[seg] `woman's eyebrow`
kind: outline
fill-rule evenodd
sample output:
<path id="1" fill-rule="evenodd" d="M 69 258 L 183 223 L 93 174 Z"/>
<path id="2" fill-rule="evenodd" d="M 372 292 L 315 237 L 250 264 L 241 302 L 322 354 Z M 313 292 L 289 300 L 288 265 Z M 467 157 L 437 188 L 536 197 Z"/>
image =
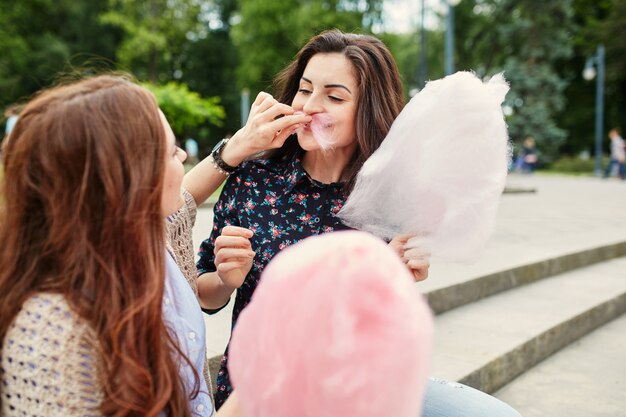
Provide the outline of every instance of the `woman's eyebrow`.
<path id="1" fill-rule="evenodd" d="M 344 85 L 340 84 L 328 84 L 323 86 L 326 88 L 340 88 L 344 89 L 350 93 L 351 94 L 352 94 L 351 90 Z M 305 77 L 301 77 L 301 79 L 310 84 L 313 84 L 311 80 L 310 80 Z"/>
<path id="2" fill-rule="evenodd" d="M 341 84 L 328 84 L 323 87 L 328 88 L 340 88 L 344 89 L 350 93 L 351 94 L 353 93 L 345 86 Z"/>

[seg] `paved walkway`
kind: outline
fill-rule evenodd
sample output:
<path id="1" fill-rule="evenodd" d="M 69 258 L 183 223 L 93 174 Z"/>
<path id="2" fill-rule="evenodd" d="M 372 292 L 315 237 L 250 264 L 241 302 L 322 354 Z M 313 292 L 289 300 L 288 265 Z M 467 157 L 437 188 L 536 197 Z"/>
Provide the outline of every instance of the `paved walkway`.
<path id="1" fill-rule="evenodd" d="M 572 417 L 610 417 L 625 416 L 626 396 L 624 392 L 626 385 L 626 360 L 624 360 L 624 350 L 626 346 L 626 316 L 625 314 L 562 350 L 519 377 L 509 385 L 497 392 L 496 396 L 511 405 L 525 417 L 563 416 Z"/>
<path id="2" fill-rule="evenodd" d="M 626 183 L 618 180 L 604 180 L 596 178 L 537 175 L 523 176 L 511 175 L 507 186 L 517 189 L 536 189 L 535 193 L 504 194 L 502 199 L 498 214 L 496 229 L 481 259 L 472 265 L 450 264 L 432 264 L 428 281 L 417 284 L 424 292 L 443 287 L 465 280 L 537 261 L 612 243 L 626 241 Z M 231 309 L 226 309 L 216 315 L 207 318 L 207 350 L 209 356 L 222 354 L 229 336 Z M 194 234 L 195 248 L 209 235 L 212 225 L 212 209 L 200 208 Z"/>

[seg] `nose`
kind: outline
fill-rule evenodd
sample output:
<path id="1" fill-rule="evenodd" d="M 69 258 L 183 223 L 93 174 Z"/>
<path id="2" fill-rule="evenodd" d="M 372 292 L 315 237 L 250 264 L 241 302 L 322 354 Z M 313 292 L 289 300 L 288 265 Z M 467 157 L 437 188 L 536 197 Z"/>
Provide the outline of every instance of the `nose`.
<path id="1" fill-rule="evenodd" d="M 181 148 L 179 148 L 178 156 L 180 161 L 184 163 L 186 160 L 188 156 L 186 152 L 186 151 Z"/>
<path id="2" fill-rule="evenodd" d="M 318 113 L 320 113 L 324 111 L 322 103 L 322 97 L 319 95 L 314 93 L 306 98 L 306 101 L 303 106 L 303 112 L 308 115 L 312 115 Z"/>

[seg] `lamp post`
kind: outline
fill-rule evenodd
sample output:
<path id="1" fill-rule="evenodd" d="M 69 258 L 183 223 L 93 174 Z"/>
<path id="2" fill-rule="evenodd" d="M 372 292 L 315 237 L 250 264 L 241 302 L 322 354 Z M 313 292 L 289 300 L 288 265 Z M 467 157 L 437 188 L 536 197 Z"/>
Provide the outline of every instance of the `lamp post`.
<path id="1" fill-rule="evenodd" d="M 448 11 L 446 21 L 445 44 L 445 63 L 444 67 L 445 71 L 445 75 L 451 75 L 454 71 L 454 9 L 462 0 L 446 0 L 448 7 Z"/>
<path id="2" fill-rule="evenodd" d="M 425 19 L 425 0 L 421 0 L 420 7 L 420 29 L 419 33 L 420 43 L 419 59 L 418 74 L 418 84 L 417 88 L 421 89 L 425 87 L 427 76 L 427 59 L 426 50 L 427 44 L 426 40 Z"/>
<path id="3" fill-rule="evenodd" d="M 583 73 L 583 78 L 588 81 L 596 77 L 596 98 L 595 121 L 595 176 L 602 176 L 602 140 L 603 124 L 604 102 L 605 59 L 605 48 L 601 43 L 598 47 L 595 55 L 587 59 Z M 597 69 L 597 75 L 594 66 L 594 64 Z"/>
<path id="4" fill-rule="evenodd" d="M 250 105 L 249 95 L 250 93 L 248 88 L 245 88 L 241 90 L 241 109 L 240 107 L 241 115 L 241 124 L 242 128 L 246 124 L 248 117 L 249 113 Z"/>

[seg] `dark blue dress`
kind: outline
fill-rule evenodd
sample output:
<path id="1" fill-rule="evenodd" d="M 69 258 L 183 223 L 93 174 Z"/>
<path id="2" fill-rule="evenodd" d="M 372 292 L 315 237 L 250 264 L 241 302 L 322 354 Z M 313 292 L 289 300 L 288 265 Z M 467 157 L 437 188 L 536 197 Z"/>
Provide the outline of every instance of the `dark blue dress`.
<path id="1" fill-rule="evenodd" d="M 337 230 L 350 229 L 335 216 L 344 204 L 346 198 L 343 192 L 341 183 L 323 184 L 311 178 L 304 170 L 299 156 L 290 161 L 280 162 L 265 160 L 246 161 L 236 172 L 230 175 L 214 208 L 214 223 L 211 236 L 200 245 L 200 258 L 197 264 L 199 273 L 214 272 L 216 268 L 214 262 L 214 243 L 224 226 L 231 225 L 247 228 L 255 232 L 251 240 L 252 248 L 256 253 L 252 267 L 242 286 L 237 290 L 232 320 L 233 328 L 242 309 L 248 304 L 266 265 L 279 251 L 307 237 Z M 222 360 L 217 379 L 217 391 L 215 397 L 215 404 L 218 409 L 229 396 L 232 390 L 227 368 L 228 352 L 227 348 Z"/>

